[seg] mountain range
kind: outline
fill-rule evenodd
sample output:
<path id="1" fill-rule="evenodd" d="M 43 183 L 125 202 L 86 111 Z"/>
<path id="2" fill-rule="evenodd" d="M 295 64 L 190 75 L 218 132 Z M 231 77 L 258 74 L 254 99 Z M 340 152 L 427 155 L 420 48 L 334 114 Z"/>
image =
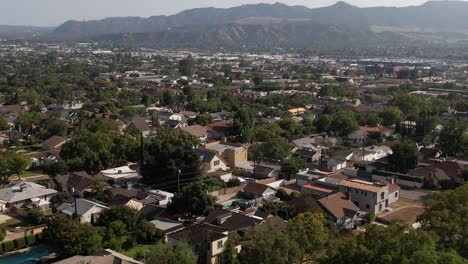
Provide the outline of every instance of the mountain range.
<path id="1" fill-rule="evenodd" d="M 400 45 L 465 42 L 468 38 L 468 2 L 458 1 L 431 1 L 419 6 L 401 7 L 380 7 L 360 8 L 344 2 L 338 2 L 331 6 L 319 8 L 308 8 L 304 6 L 289 6 L 282 3 L 245 5 L 226 9 L 216 8 L 202 8 L 187 10 L 171 16 L 153 16 L 148 18 L 134 17 L 121 17 L 87 21 L 68 21 L 53 30 L 50 34 L 46 34 L 47 38 L 55 40 L 91 40 L 108 41 L 121 44 L 160 47 L 239 47 L 243 46 L 254 47 L 300 47 L 321 46 L 334 47 L 351 46 Z"/>

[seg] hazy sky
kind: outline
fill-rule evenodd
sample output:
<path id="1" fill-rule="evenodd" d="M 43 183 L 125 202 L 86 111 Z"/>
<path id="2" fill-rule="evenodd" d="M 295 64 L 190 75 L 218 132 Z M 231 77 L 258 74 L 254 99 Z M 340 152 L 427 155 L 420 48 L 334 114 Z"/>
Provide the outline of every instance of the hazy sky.
<path id="1" fill-rule="evenodd" d="M 237 6 L 243 4 L 281 2 L 290 5 L 304 5 L 310 7 L 317 7 L 331 5 L 338 0 L 284 0 L 280 1 L 276 0 L 0 0 L 0 24 L 17 25 L 56 26 L 70 19 L 81 20 L 99 19 L 114 16 L 139 16 L 146 17 L 154 15 L 168 15 L 176 13 L 186 9 L 201 7 L 228 7 Z M 417 5 L 426 1 L 424 0 L 347 0 L 348 3 L 359 6 L 400 6 Z"/>

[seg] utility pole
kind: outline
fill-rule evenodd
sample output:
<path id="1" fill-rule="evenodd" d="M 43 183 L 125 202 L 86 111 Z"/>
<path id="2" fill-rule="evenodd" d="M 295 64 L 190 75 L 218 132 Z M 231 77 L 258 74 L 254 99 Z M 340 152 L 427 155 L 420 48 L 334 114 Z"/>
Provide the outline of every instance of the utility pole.
<path id="1" fill-rule="evenodd" d="M 180 194 L 180 178 L 181 170 L 179 169 L 177 169 L 177 182 L 178 190 L 178 194 Z"/>
<path id="2" fill-rule="evenodd" d="M 75 192 L 75 188 L 73 186 L 72 189 L 72 193 L 74 200 L 74 216 L 77 217 L 78 217 L 77 206 L 77 196 Z"/>
<path id="3" fill-rule="evenodd" d="M 254 159 L 253 174 L 254 181 L 256 184 L 256 160 L 257 158 L 255 154 Z"/>

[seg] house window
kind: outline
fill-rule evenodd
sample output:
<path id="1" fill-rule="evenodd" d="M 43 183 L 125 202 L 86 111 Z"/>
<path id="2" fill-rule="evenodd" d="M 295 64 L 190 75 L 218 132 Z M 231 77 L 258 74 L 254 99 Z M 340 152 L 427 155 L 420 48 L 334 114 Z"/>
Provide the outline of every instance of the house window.
<path id="1" fill-rule="evenodd" d="M 364 194 L 366 197 L 368 193 L 366 190 Z"/>
<path id="2" fill-rule="evenodd" d="M 379 204 L 379 212 L 382 211 L 382 204 Z"/>
<path id="3" fill-rule="evenodd" d="M 219 166 L 220 164 L 220 160 L 215 160 L 214 162 L 214 166 Z"/>
<path id="4" fill-rule="evenodd" d="M 381 199 L 384 199 L 384 192 L 382 192 L 381 195 Z"/>
<path id="5" fill-rule="evenodd" d="M 395 193 L 395 198 L 399 197 L 398 196 L 398 192 Z"/>
<path id="6" fill-rule="evenodd" d="M 221 240 L 222 241 L 218 241 L 217 244 L 217 248 L 220 249 L 223 247 L 223 241 Z"/>
<path id="7" fill-rule="evenodd" d="M 366 204 L 366 209 L 370 209 L 370 205 L 368 204 Z"/>

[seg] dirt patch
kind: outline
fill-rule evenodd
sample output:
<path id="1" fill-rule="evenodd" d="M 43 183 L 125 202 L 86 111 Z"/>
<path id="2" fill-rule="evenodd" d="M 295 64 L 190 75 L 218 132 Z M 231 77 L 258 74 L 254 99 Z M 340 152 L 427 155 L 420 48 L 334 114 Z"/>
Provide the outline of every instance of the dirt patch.
<path id="1" fill-rule="evenodd" d="M 4 214 L 0 214 L 0 225 L 3 224 L 7 223 L 9 221 L 13 220 L 13 218 L 9 216 Z"/>
<path id="2" fill-rule="evenodd" d="M 398 220 L 410 225 L 416 223 L 417 219 L 417 217 L 424 213 L 425 209 L 424 207 L 420 206 L 407 206 L 405 207 L 401 207 L 396 209 L 391 212 L 378 216 L 378 220 L 380 220 L 383 222 L 389 222 L 393 221 Z"/>

